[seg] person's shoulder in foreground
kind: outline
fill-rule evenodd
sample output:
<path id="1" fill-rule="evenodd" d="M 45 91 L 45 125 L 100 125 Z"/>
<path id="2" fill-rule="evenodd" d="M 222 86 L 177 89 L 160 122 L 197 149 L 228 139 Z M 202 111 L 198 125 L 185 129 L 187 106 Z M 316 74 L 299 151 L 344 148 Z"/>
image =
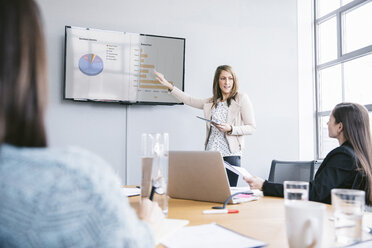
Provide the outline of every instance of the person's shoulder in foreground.
<path id="1" fill-rule="evenodd" d="M 0 247 L 153 247 L 154 243 L 150 229 L 148 225 L 137 219 L 136 214 L 129 206 L 127 199 L 120 190 L 120 183 L 108 164 L 94 154 L 79 148 L 56 149 L 44 148 L 20 148 L 5 144 L 0 148 Z"/>

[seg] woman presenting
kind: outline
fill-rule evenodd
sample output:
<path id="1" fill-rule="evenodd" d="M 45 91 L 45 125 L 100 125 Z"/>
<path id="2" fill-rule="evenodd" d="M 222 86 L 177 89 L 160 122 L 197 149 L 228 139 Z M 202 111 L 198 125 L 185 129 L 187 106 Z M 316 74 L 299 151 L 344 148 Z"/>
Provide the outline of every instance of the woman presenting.
<path id="1" fill-rule="evenodd" d="M 216 68 L 213 83 L 213 97 L 205 99 L 194 98 L 190 96 L 171 84 L 165 79 L 164 75 L 154 70 L 157 80 L 162 84 L 168 88 L 172 95 L 185 104 L 199 109 L 203 109 L 205 118 L 213 121 L 212 125 L 207 121 L 207 132 L 205 144 L 206 151 L 219 151 L 225 161 L 234 166 L 240 166 L 242 151 L 244 147 L 244 135 L 248 135 L 254 132 L 256 127 L 253 108 L 248 96 L 238 92 L 239 85 L 238 80 L 231 66 L 227 65 L 222 65 Z M 228 170 L 227 170 L 230 186 L 237 186 L 238 175 Z"/>

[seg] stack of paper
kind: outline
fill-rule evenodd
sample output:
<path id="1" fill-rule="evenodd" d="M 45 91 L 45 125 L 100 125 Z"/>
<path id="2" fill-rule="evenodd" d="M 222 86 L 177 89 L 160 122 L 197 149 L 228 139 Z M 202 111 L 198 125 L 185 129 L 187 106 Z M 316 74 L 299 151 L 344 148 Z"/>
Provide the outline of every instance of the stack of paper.
<path id="1" fill-rule="evenodd" d="M 140 195 L 140 191 L 141 193 L 140 189 L 135 187 L 136 188 L 128 188 L 125 187 L 121 188 L 124 195 L 128 196 L 127 197 Z"/>
<path id="2" fill-rule="evenodd" d="M 228 169 L 236 174 L 237 174 L 243 177 L 252 177 L 252 176 L 245 168 L 231 165 L 229 163 L 225 162 L 224 163 L 224 167 Z"/>
<path id="3" fill-rule="evenodd" d="M 165 219 L 161 225 L 154 231 L 156 245 L 157 245 L 173 235 L 175 233 L 183 227 L 187 225 L 189 222 L 188 220 L 178 219 Z"/>
<path id="4" fill-rule="evenodd" d="M 267 245 L 264 242 L 253 239 L 235 232 L 217 224 L 213 223 L 209 224 L 202 225 L 185 227 L 178 231 L 174 235 L 162 242 L 163 245 L 170 248 L 187 248 L 191 247 L 195 248 L 200 247 L 210 247 L 219 248 L 232 247 L 236 248 L 251 247 L 263 247 Z"/>

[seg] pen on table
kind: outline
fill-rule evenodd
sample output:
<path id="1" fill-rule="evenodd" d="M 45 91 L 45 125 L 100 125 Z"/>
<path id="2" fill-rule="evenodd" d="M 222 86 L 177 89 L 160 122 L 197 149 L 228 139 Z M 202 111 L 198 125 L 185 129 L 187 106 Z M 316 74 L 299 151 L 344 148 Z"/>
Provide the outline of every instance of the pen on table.
<path id="1" fill-rule="evenodd" d="M 239 213 L 239 210 L 235 209 L 213 209 L 211 210 L 203 210 L 203 214 L 226 214 Z"/>

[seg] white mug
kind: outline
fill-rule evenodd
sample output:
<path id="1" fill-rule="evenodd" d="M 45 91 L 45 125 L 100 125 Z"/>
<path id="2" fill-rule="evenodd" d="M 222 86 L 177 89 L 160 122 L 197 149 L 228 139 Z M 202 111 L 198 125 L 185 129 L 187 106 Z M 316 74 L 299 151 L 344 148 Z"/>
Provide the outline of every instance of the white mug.
<path id="1" fill-rule="evenodd" d="M 324 204 L 320 203 L 305 201 L 294 201 L 285 204 L 285 213 L 286 229 L 289 247 L 294 248 L 318 248 L 322 247 L 323 237 L 322 235 L 324 227 L 324 223 L 326 214 L 326 207 Z"/>

